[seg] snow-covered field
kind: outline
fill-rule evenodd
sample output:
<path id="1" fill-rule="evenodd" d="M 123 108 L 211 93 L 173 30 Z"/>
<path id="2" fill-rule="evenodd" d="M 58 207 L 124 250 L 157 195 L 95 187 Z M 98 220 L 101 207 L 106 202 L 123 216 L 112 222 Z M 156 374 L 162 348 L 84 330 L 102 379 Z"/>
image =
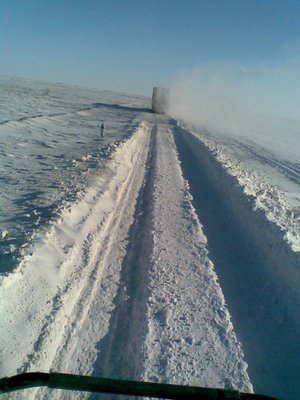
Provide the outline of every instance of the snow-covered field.
<path id="1" fill-rule="evenodd" d="M 53 371 L 204 386 L 233 388 L 241 391 L 262 393 L 282 399 L 297 399 L 300 394 L 300 227 L 300 166 L 297 156 L 300 136 L 295 135 L 295 123 L 286 126 L 289 141 L 278 150 L 279 130 L 268 131 L 267 140 L 250 140 L 246 134 L 238 136 L 222 132 L 208 131 L 184 121 L 149 113 L 150 99 L 69 86 L 7 78 L 1 78 L 1 203 L 1 272 L 0 321 L 1 377 L 31 371 Z M 88 394 L 64 393 L 35 389 L 14 394 L 15 398 L 89 398 Z M 103 121 L 106 125 L 105 138 L 100 138 L 100 126 Z M 260 123 L 255 129 L 267 130 Z"/>

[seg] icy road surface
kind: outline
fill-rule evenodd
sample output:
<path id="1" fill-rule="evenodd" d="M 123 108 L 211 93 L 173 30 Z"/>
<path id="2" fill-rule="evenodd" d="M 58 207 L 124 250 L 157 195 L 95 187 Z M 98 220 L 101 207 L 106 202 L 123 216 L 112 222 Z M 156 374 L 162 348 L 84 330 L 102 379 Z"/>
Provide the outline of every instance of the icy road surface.
<path id="1" fill-rule="evenodd" d="M 12 120 L 3 122 L 3 130 L 9 139 L 26 128 L 33 134 L 47 130 L 46 140 L 54 140 L 53 125 L 57 130 L 62 122 L 71 138 L 63 146 L 71 146 L 72 140 L 78 141 L 77 130 L 79 122 L 93 134 L 100 116 L 119 123 L 111 128 L 115 136 L 106 138 L 103 143 L 93 136 L 98 153 L 88 147 L 88 138 L 84 138 L 84 147 L 77 150 L 92 153 L 93 163 L 92 177 L 77 177 L 76 183 L 81 194 L 51 216 L 51 222 L 37 232 L 28 250 L 24 249 L 16 266 L 1 276 L 0 330 L 1 376 L 32 371 L 52 371 L 151 381 L 236 389 L 246 392 L 254 391 L 282 399 L 298 399 L 300 392 L 300 322 L 299 277 L 300 253 L 295 251 L 297 226 L 291 243 L 285 237 L 289 228 L 282 225 L 287 216 L 275 223 L 268 217 L 265 208 L 256 206 L 257 196 L 249 196 L 241 182 L 243 175 L 230 173 L 214 147 L 213 138 L 207 132 L 193 131 L 188 126 L 167 117 L 152 114 L 129 103 L 130 99 L 124 98 L 125 105 L 95 102 L 91 105 L 80 104 L 65 115 Z M 71 393 L 34 389 L 13 394 L 13 398 L 29 399 L 52 398 L 94 398 L 88 394 Z M 13 193 L 8 190 L 7 205 L 14 208 Z M 67 177 L 70 186 L 78 171 L 77 166 Z M 46 192 L 57 196 L 50 185 L 46 185 Z M 61 178 L 54 170 L 53 180 Z M 97 157 L 103 161 L 95 167 Z M 81 190 L 84 179 L 87 185 Z M 255 189 L 256 180 L 250 188 Z"/>

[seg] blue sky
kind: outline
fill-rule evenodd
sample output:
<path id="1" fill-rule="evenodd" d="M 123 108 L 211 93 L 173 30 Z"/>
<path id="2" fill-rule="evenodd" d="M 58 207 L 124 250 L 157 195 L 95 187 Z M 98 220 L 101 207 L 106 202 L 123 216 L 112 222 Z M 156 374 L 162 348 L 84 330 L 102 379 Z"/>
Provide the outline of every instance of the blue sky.
<path id="1" fill-rule="evenodd" d="M 1 1 L 1 61 L 0 72 L 4 74 L 44 80 L 64 82 L 132 93 L 150 94 L 153 85 L 167 85 L 179 73 L 192 70 L 204 63 L 239 63 L 245 66 L 290 57 L 300 53 L 300 1 L 286 0 L 245 0 L 241 1 L 189 0 L 129 0 L 123 1 L 69 0 L 37 0 Z"/>

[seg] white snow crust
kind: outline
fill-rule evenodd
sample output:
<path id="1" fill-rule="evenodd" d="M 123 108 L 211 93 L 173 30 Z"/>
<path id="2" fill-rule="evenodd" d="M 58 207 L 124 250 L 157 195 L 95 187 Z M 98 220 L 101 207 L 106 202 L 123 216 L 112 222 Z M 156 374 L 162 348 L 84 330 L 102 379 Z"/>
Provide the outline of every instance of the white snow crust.
<path id="1" fill-rule="evenodd" d="M 14 268 L 5 270 L 0 279 L 0 376 L 33 371 L 52 371 L 181 384 L 235 389 L 246 392 L 259 392 L 282 399 L 295 399 L 299 397 L 300 300 L 299 296 L 300 274 L 300 199 L 299 195 L 300 173 L 297 146 L 291 151 L 296 136 L 294 126 L 290 126 L 287 144 L 278 150 L 283 137 L 261 125 L 250 128 L 257 133 L 249 137 L 249 128 L 240 134 L 205 130 L 187 123 L 149 112 L 150 99 L 106 92 L 100 92 L 59 84 L 2 78 L 0 82 L 7 89 L 1 100 L 3 111 L 1 123 L 2 175 L 5 185 L 1 218 L 1 240 L 14 246 L 1 259 L 17 253 Z M 3 397 L 25 399 L 59 399 L 94 398 L 89 394 L 33 389 Z M 37 230 L 29 232 L 30 246 L 14 240 L 13 230 L 22 229 L 25 220 Z M 108 134 L 99 142 L 99 123 L 105 117 Z M 42 213 L 43 200 L 48 198 L 50 207 L 56 205 L 55 212 Z M 266 133 L 260 140 L 259 128 Z"/>

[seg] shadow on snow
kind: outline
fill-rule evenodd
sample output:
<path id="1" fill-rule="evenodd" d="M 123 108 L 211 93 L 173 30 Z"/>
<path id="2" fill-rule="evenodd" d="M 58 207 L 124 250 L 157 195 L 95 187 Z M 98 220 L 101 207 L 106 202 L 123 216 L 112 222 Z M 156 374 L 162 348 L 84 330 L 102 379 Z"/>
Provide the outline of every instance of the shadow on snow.
<path id="1" fill-rule="evenodd" d="M 299 276 L 300 254 L 294 253 L 283 239 L 283 234 L 277 226 L 266 219 L 264 212 L 258 210 L 254 211 L 254 199 L 245 195 L 236 178 L 229 175 L 200 140 L 187 131 L 179 127 L 175 120 L 170 120 L 173 126 L 175 140 L 184 176 L 189 183 L 194 205 L 208 242 L 209 255 L 214 264 L 232 319 L 235 330 L 243 347 L 250 377 L 254 387 L 254 391 L 285 399 L 296 398 L 300 391 L 300 366 L 299 353 L 300 343 Z"/>

